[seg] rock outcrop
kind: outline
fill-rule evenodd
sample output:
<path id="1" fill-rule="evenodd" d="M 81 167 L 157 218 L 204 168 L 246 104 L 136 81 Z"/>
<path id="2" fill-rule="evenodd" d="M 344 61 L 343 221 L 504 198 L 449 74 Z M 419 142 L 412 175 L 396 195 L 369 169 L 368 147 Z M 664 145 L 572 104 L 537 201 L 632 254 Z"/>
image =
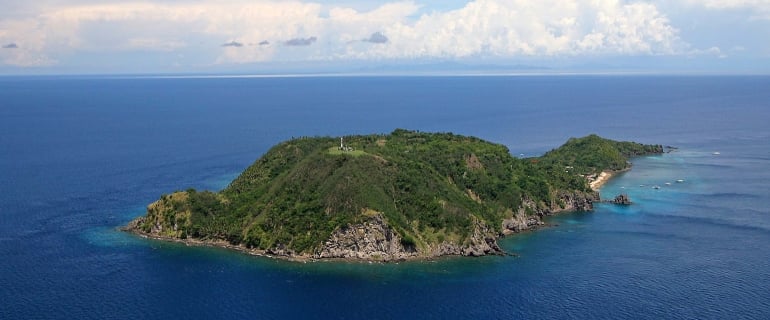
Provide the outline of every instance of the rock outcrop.
<path id="1" fill-rule="evenodd" d="M 551 204 L 551 210 L 550 214 L 566 211 L 589 211 L 593 210 L 593 203 L 600 200 L 599 192 L 567 192 L 561 191 L 557 193 L 557 202 Z"/>
<path id="2" fill-rule="evenodd" d="M 503 220 L 502 225 L 503 232 L 507 234 L 523 232 L 524 231 L 536 229 L 544 224 L 538 216 L 531 216 L 527 215 L 522 212 L 520 212 L 510 218 Z"/>
<path id="3" fill-rule="evenodd" d="M 627 194 L 619 194 L 611 201 L 613 204 L 624 205 L 628 205 L 633 204 Z"/>
<path id="4" fill-rule="evenodd" d="M 475 220 L 473 234 L 462 244 L 455 243 L 450 241 L 444 241 L 437 245 L 418 246 L 411 240 L 405 240 L 390 228 L 385 218 L 378 214 L 372 217 L 369 221 L 339 229 L 333 233 L 320 250 L 315 253 L 313 259 L 324 259 L 333 258 L 351 260 L 384 261 L 400 261 L 418 258 L 429 258 L 450 255 L 475 256 L 481 256 L 493 254 L 502 254 L 503 250 L 497 245 L 498 234 L 482 221 Z"/>
<path id="5" fill-rule="evenodd" d="M 517 212 L 510 218 L 503 220 L 502 225 L 503 232 L 506 234 L 516 233 L 524 231 L 536 229 L 544 225 L 541 218 L 561 212 L 578 211 L 593 211 L 593 203 L 600 200 L 599 192 L 567 192 L 559 191 L 555 200 L 548 205 L 540 204 L 536 203 L 530 199 L 525 198 Z"/>
<path id="6" fill-rule="evenodd" d="M 334 232 L 319 251 L 315 253 L 314 257 L 319 259 L 330 258 L 372 260 L 390 261 L 399 260 L 403 260 L 417 256 L 417 252 L 413 245 L 404 240 L 389 227 L 384 218 L 379 214 L 373 216 L 371 220 L 360 224 L 344 227 Z"/>

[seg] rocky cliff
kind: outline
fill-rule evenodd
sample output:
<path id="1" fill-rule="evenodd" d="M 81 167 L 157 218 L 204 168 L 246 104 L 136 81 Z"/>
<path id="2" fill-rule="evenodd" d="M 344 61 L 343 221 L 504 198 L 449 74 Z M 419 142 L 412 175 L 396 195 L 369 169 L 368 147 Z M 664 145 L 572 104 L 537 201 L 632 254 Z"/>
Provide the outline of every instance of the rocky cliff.
<path id="1" fill-rule="evenodd" d="M 490 254 L 501 254 L 502 252 L 496 242 L 498 236 L 490 227 L 479 221 L 475 223 L 473 234 L 465 244 L 459 244 L 449 241 L 444 241 L 437 244 L 425 246 L 418 246 L 411 241 L 406 241 L 390 228 L 384 218 L 378 214 L 369 221 L 361 224 L 345 227 L 333 233 L 330 239 L 326 241 L 320 251 L 313 256 L 318 259 L 335 258 L 354 260 L 392 261 L 400 261 L 418 258 L 429 258 L 449 255 L 478 256 Z"/>
<path id="2" fill-rule="evenodd" d="M 502 227 L 504 234 L 509 234 L 536 229 L 544 225 L 541 218 L 563 212 L 580 211 L 592 211 L 594 202 L 600 201 L 600 197 L 598 192 L 578 192 L 558 191 L 556 198 L 547 205 L 540 203 L 540 204 L 530 199 L 525 199 L 520 207 L 512 217 L 503 220 Z"/>
<path id="3" fill-rule="evenodd" d="M 335 231 L 314 256 L 319 259 L 330 258 L 390 261 L 410 259 L 417 256 L 417 251 L 413 244 L 407 243 L 396 233 L 389 226 L 381 214 L 376 214 L 371 220 L 358 224 L 345 226 Z"/>

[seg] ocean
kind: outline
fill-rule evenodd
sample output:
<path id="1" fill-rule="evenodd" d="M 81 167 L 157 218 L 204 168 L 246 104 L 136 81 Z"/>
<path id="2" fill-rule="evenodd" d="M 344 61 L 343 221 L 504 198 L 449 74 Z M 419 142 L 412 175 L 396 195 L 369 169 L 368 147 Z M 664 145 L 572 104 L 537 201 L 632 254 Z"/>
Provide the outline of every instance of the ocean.
<path id="1" fill-rule="evenodd" d="M 108 77 L 0 77 L 0 319 L 601 319 L 770 319 L 770 76 L 547 76 L 369 77 L 202 77 L 198 78 Z M 164 193 L 190 188 L 219 190 L 276 143 L 293 137 L 387 133 L 397 128 L 471 135 L 507 145 L 513 155 L 535 156 L 557 147 L 569 138 L 595 133 L 608 138 L 676 146 L 673 153 L 633 159 L 633 170 L 616 177 L 601 189 L 604 198 L 627 192 L 635 204 L 626 208 L 601 204 L 591 213 L 564 214 L 548 219 L 552 227 L 503 239 L 500 246 L 518 256 L 444 259 L 433 261 L 385 264 L 328 262 L 298 263 L 251 256 L 216 248 L 194 247 L 139 238 L 116 230 Z"/>

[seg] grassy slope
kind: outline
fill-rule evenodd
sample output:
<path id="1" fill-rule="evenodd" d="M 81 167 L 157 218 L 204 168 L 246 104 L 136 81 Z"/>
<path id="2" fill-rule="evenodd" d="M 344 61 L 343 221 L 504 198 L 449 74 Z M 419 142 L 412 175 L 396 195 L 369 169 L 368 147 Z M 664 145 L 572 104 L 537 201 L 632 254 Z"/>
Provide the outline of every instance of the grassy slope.
<path id="1" fill-rule="evenodd" d="M 183 196 L 164 196 L 155 204 L 141 228 L 147 233 L 160 221 L 166 236 L 182 238 L 188 237 L 218 239 L 263 249 L 287 248 L 297 252 L 311 253 L 325 241 L 336 228 L 368 220 L 375 211 L 381 213 L 404 241 L 418 246 L 447 240 L 460 244 L 467 239 L 475 218 L 495 227 L 520 207 L 523 197 L 539 203 L 549 203 L 557 191 L 589 192 L 586 180 L 577 174 L 626 168 L 628 156 L 659 152 L 661 147 L 611 141 L 595 136 L 569 140 L 565 145 L 548 153 L 541 158 L 519 159 L 512 157 L 505 146 L 466 136 L 397 130 L 391 134 L 347 137 L 345 142 L 357 151 L 347 153 L 335 151 L 338 140 L 331 138 L 306 138 L 290 140 L 274 147 L 247 169 L 221 193 L 186 191 Z M 567 166 L 574 167 L 574 171 L 564 170 Z"/>

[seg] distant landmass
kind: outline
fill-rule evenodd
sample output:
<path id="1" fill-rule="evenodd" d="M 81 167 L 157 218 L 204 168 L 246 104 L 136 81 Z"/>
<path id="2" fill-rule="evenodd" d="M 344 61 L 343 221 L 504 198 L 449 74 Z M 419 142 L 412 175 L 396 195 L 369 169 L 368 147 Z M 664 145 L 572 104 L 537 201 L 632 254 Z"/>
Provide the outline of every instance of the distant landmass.
<path id="1" fill-rule="evenodd" d="M 136 219 L 123 229 L 143 236 L 198 245 L 220 246 L 250 253 L 297 260 L 338 259 L 373 261 L 395 261 L 431 258 L 450 255 L 477 256 L 503 253 L 496 241 L 504 235 L 539 228 L 544 216 L 564 211 L 592 211 L 594 202 L 600 200 L 596 189 L 613 173 L 630 168 L 629 157 L 663 153 L 663 146 L 608 140 L 595 135 L 570 139 L 562 146 L 536 158 L 519 158 L 512 156 L 506 147 L 477 138 L 446 133 L 428 133 L 398 129 L 387 135 L 380 134 L 340 137 L 306 137 L 289 140 L 273 147 L 220 192 L 188 190 L 165 195 L 148 206 L 146 215 Z"/>

